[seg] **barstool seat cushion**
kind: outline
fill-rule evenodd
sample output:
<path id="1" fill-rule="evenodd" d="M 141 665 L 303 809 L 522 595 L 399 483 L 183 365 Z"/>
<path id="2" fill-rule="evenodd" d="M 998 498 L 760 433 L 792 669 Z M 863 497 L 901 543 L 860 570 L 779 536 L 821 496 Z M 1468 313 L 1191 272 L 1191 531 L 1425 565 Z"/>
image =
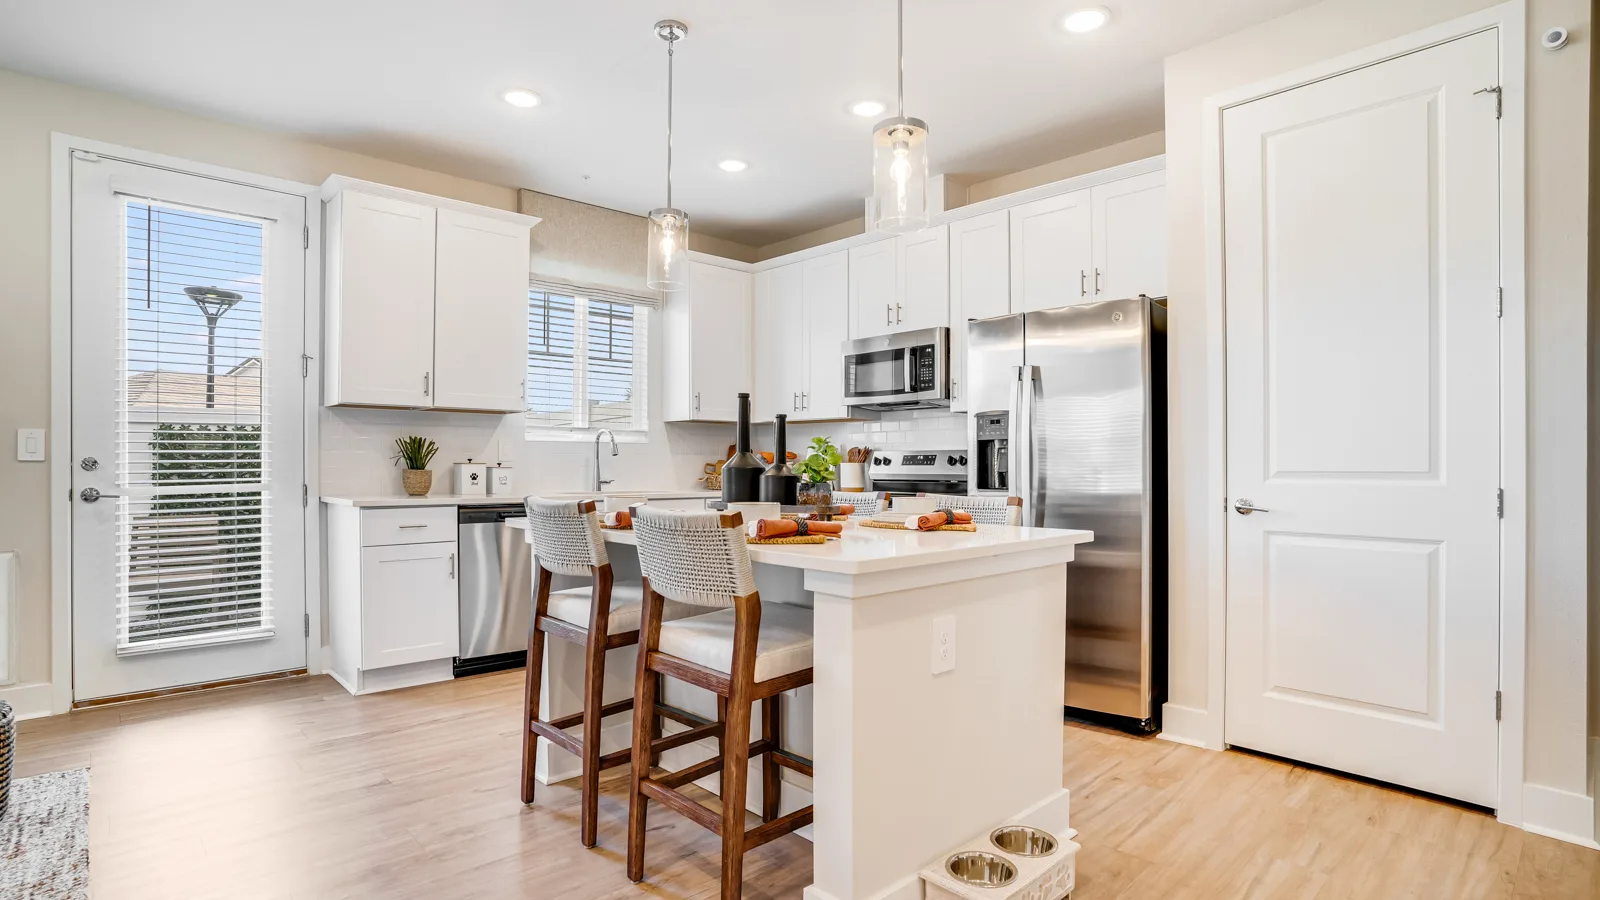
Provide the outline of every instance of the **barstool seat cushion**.
<path id="1" fill-rule="evenodd" d="M 607 633 L 612 635 L 639 630 L 642 610 L 642 583 L 613 582 Z M 551 592 L 546 612 L 550 617 L 585 628 L 589 626 L 592 601 L 592 587 L 586 586 Z M 663 600 L 663 621 L 698 615 L 704 608 L 669 600 Z"/>
<path id="2" fill-rule="evenodd" d="M 813 667 L 813 614 L 811 609 L 780 603 L 762 603 L 754 678 L 757 683 Z M 731 673 L 735 623 L 735 608 L 724 608 L 705 614 L 662 623 L 659 647 L 661 652 L 722 673 Z"/>

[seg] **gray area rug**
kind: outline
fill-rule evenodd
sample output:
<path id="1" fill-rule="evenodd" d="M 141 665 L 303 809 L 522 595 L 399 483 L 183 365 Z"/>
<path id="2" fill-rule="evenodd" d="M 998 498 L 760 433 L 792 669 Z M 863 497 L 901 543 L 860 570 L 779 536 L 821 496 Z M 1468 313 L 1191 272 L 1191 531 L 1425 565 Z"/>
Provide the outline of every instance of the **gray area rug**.
<path id="1" fill-rule="evenodd" d="M 83 768 L 15 780 L 12 786 L 10 805 L 0 822 L 0 898 L 23 900 L 85 900 L 88 896 L 89 872 L 88 832 L 88 799 L 89 769 Z"/>

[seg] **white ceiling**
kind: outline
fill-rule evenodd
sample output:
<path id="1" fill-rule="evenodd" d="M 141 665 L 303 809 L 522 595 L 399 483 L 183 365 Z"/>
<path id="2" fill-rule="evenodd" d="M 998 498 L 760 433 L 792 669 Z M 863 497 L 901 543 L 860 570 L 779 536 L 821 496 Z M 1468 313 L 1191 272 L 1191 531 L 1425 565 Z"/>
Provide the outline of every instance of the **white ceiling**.
<path id="1" fill-rule="evenodd" d="M 460 0 L 273 0 L 261 4 L 191 0 L 0 0 L 0 67 L 126 95 L 214 118 L 286 131 L 326 144 L 479 180 L 528 188 L 639 214 L 664 200 L 665 50 L 651 28 L 659 18 L 681 18 L 691 30 L 678 49 L 674 197 L 704 233 L 760 245 L 855 216 L 870 187 L 870 122 L 848 114 L 847 103 L 868 97 L 894 103 L 894 2 L 890 0 Z M 906 112 L 929 122 L 931 169 L 979 178 L 1014 171 L 1162 128 L 1162 57 L 1303 6 L 1312 0 L 913 0 L 906 4 Z M 1068 35 L 1055 24 L 1066 12 L 1099 2 L 1113 9 L 1112 24 L 1090 35 Z M 534 89 L 545 101 L 532 111 L 512 108 L 499 95 L 517 85 Z M 715 165 L 730 156 L 748 161 L 748 171 L 730 176 Z"/>

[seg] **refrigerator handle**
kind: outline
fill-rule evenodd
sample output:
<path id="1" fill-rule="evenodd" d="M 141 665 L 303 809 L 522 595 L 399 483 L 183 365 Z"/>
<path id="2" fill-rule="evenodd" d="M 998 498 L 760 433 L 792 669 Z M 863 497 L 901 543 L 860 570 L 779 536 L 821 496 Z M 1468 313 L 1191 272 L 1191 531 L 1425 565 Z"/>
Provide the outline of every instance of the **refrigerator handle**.
<path id="1" fill-rule="evenodd" d="M 1022 522 L 1026 525 L 1044 526 L 1044 511 L 1038 502 L 1043 493 L 1040 489 L 1035 454 L 1037 424 L 1036 419 L 1037 387 L 1040 371 L 1038 366 L 1020 366 L 1018 386 L 1023 414 L 1022 446 L 1021 451 L 1025 459 L 1024 479 L 1020 482 L 1024 489 Z"/>
<path id="2" fill-rule="evenodd" d="M 1025 454 L 1023 448 L 1024 437 L 1027 433 L 1023 419 L 1024 409 L 1022 390 L 1025 366 L 1011 366 L 1010 396 L 1008 403 L 1008 469 L 1010 481 L 1008 493 L 1024 500 L 1023 514 L 1025 523 L 1027 514 L 1028 476 L 1025 466 Z"/>

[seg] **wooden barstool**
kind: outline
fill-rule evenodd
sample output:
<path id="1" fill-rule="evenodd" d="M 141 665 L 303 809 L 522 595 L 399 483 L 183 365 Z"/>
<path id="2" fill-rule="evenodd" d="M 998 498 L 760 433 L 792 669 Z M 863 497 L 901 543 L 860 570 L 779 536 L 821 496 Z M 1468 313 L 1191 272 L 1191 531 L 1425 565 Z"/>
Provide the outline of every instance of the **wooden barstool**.
<path id="1" fill-rule="evenodd" d="M 598 781 L 601 771 L 630 762 L 631 747 L 600 756 L 601 720 L 633 709 L 632 696 L 606 705 L 603 696 L 606 651 L 638 642 L 643 585 L 614 582 L 613 573 L 602 539 L 595 501 L 553 501 L 530 497 L 525 500 L 536 565 L 536 581 L 525 680 L 521 799 L 525 803 L 533 803 L 539 736 L 579 757 L 581 764 L 580 838 L 585 847 L 594 847 L 597 840 Z M 579 644 L 585 648 L 584 711 L 551 720 L 540 719 L 540 694 L 546 634 Z M 551 592 L 552 574 L 593 577 L 592 586 Z M 667 618 L 695 614 L 698 609 L 674 603 L 660 613 Z M 582 726 L 581 737 L 566 733 L 572 726 Z M 661 720 L 658 714 L 651 725 L 659 735 Z"/>
<path id="2" fill-rule="evenodd" d="M 1021 498 L 1014 496 L 966 496 L 919 494 L 919 496 L 936 496 L 936 508 L 942 510 L 962 510 L 972 514 L 974 522 L 978 524 L 1017 525 L 1021 524 Z"/>
<path id="3" fill-rule="evenodd" d="M 780 766 L 811 776 L 811 761 L 782 752 L 780 693 L 812 683 L 812 621 L 810 609 L 776 603 L 763 606 L 755 586 L 740 514 L 678 512 L 642 507 L 633 519 L 645 589 L 635 694 L 632 786 L 629 804 L 628 876 L 635 883 L 643 879 L 647 805 L 652 799 L 722 837 L 721 898 L 735 900 L 741 896 L 744 853 L 812 822 L 812 806 L 779 816 Z M 659 674 L 671 677 L 716 693 L 722 720 L 657 740 L 652 732 L 659 704 Z M 649 759 L 659 751 L 704 736 L 721 736 L 720 755 L 677 772 L 653 775 Z M 763 824 L 745 830 L 745 800 L 749 758 L 763 755 Z M 717 772 L 721 773 L 721 811 L 706 807 L 676 789 Z M 719 610 L 690 618 L 664 621 L 664 604 L 670 600 Z M 762 702 L 762 739 L 750 743 L 751 707 Z"/>

